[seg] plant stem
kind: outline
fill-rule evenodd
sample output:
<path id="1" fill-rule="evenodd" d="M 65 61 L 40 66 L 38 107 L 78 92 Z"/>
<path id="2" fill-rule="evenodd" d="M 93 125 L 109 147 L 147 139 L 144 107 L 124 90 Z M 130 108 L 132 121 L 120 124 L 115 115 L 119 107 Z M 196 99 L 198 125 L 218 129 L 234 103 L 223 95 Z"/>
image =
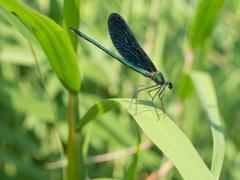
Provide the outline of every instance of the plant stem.
<path id="1" fill-rule="evenodd" d="M 70 180 L 75 179 L 73 180 L 85 179 L 85 167 L 83 163 L 82 146 L 82 140 L 83 140 L 81 132 L 76 132 L 75 129 L 75 124 L 78 120 L 78 114 L 76 110 L 78 106 L 77 100 L 77 94 L 73 94 L 69 93 L 68 112 L 69 133 L 69 137 L 67 147 L 68 162 L 67 171 L 67 180 Z"/>

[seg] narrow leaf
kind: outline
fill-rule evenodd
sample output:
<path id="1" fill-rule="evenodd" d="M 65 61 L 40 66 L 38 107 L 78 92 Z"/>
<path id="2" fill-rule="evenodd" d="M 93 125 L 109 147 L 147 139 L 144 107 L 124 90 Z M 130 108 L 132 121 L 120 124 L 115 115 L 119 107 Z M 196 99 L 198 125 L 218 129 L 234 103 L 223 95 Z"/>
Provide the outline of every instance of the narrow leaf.
<path id="1" fill-rule="evenodd" d="M 198 46 L 204 42 L 205 40 L 210 34 L 212 30 L 214 23 L 219 12 L 224 2 L 224 0 L 201 0 L 198 6 L 190 31 L 190 35 L 189 39 L 191 47 L 194 48 Z"/>
<path id="2" fill-rule="evenodd" d="M 64 0 L 64 28 L 67 34 L 70 39 L 76 53 L 77 45 L 77 41 L 78 37 L 73 33 L 71 32 L 70 27 L 78 28 L 79 24 L 80 12 L 80 8 L 81 0 Z"/>
<path id="3" fill-rule="evenodd" d="M 193 86 L 190 78 L 188 74 L 183 74 L 182 78 L 179 79 L 181 79 L 179 85 L 178 89 L 177 91 L 178 95 L 181 99 L 182 100 L 186 99 L 192 92 L 193 90 Z"/>
<path id="4" fill-rule="evenodd" d="M 140 146 L 141 140 L 140 133 L 139 130 L 137 134 L 138 136 L 138 140 L 136 148 L 136 151 L 130 165 L 127 173 L 127 178 L 125 179 L 130 180 L 135 179 L 135 172 L 137 165 L 139 155 L 140 151 Z"/>
<path id="5" fill-rule="evenodd" d="M 190 76 L 197 92 L 201 102 L 203 106 L 207 112 L 213 137 L 213 156 L 211 170 L 213 174 L 214 174 L 216 178 L 219 178 L 223 162 L 224 157 L 225 145 L 223 133 L 221 124 L 220 119 L 220 117 L 216 95 L 213 83 L 211 77 L 206 73 L 195 71 L 190 73 Z"/>
<path id="6" fill-rule="evenodd" d="M 94 119 L 98 118 L 99 117 L 105 113 L 109 111 L 114 109 L 119 106 L 119 103 L 115 101 L 109 100 L 105 100 L 100 102 L 99 102 L 90 108 L 88 112 L 84 115 L 79 124 L 77 128 L 78 131 L 87 123 Z"/>

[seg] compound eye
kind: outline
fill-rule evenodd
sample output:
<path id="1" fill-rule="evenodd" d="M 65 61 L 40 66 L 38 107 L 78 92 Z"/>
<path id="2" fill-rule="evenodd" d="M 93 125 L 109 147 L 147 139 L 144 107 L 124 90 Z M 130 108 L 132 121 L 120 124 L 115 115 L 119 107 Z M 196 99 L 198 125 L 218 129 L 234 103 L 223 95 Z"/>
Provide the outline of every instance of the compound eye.
<path id="1" fill-rule="evenodd" d="M 173 88 L 173 84 L 172 83 L 168 81 L 167 84 L 168 88 L 171 89 Z"/>

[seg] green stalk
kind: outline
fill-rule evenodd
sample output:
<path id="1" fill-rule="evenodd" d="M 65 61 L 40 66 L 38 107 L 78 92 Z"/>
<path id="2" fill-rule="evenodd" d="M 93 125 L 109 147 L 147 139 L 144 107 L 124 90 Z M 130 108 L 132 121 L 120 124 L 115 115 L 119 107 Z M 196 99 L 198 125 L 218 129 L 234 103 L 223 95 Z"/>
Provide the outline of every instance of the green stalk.
<path id="1" fill-rule="evenodd" d="M 69 133 L 69 137 L 67 147 L 68 162 L 67 171 L 67 180 L 80 180 L 85 179 L 85 169 L 83 161 L 82 148 L 82 136 L 81 132 L 76 132 L 75 129 L 75 124 L 78 120 L 78 115 L 76 112 L 77 106 L 78 108 L 77 98 L 77 94 L 73 94 L 69 93 L 68 112 Z"/>

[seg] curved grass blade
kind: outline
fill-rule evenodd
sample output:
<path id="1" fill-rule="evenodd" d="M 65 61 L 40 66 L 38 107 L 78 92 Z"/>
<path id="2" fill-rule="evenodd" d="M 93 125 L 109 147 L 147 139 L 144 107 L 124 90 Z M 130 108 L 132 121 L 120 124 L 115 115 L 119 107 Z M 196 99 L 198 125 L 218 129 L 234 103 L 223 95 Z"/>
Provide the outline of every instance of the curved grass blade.
<path id="1" fill-rule="evenodd" d="M 160 120 L 158 120 L 150 101 L 141 101 L 138 106 L 138 114 L 133 116 L 133 117 L 144 132 L 157 147 L 168 157 L 178 170 L 182 176 L 186 180 L 199 180 L 206 179 L 204 180 L 216 179 L 207 167 L 189 140 L 185 135 L 176 125 L 170 118 L 159 109 L 158 110 L 160 116 Z M 116 99 L 123 107 L 128 108 L 130 101 L 129 99 Z M 128 112 L 133 115 L 135 113 L 135 109 L 129 109 Z"/>
<path id="2" fill-rule="evenodd" d="M 116 101 L 109 100 L 106 100 L 99 102 L 90 108 L 88 112 L 81 118 L 80 122 L 77 127 L 78 132 L 84 125 L 85 125 L 92 120 L 97 118 L 101 116 L 103 114 L 118 107 L 120 104 Z"/>
<path id="3" fill-rule="evenodd" d="M 1 4 L 10 11 L 13 12 L 30 25 L 33 33 L 35 37 L 47 56 L 52 68 L 64 86 L 70 91 L 76 93 L 80 88 L 80 79 L 78 65 L 76 55 L 69 39 L 63 29 L 52 20 L 48 18 L 34 12 L 25 7 L 15 0 L 10 0 L 6 1 L 4 0 L 0 0 Z"/>
<path id="4" fill-rule="evenodd" d="M 206 73 L 195 71 L 194 71 L 189 74 L 193 83 L 203 106 L 207 112 L 212 133 L 213 137 L 213 155 L 211 169 L 212 173 L 214 174 L 216 178 L 219 178 L 223 162 L 224 157 L 225 145 L 224 139 L 223 132 L 220 120 L 220 117 L 216 95 L 211 77 Z"/>
<path id="5" fill-rule="evenodd" d="M 133 117 L 144 132 L 156 145 L 172 162 L 176 167 L 182 176 L 186 180 L 203 180 L 212 180 L 216 179 L 207 167 L 189 140 L 170 118 L 159 109 L 157 110 L 160 115 L 160 120 L 158 120 L 157 116 L 151 102 L 149 101 L 139 101 L 138 110 L 138 114 L 134 116 L 135 112 L 135 109 L 128 109 L 128 111 Z M 82 119 L 82 123 L 78 127 L 79 131 L 83 126 L 83 125 L 97 117 L 98 117 L 108 110 L 113 109 L 110 101 L 118 105 L 120 103 L 123 107 L 127 109 L 132 99 L 112 99 L 103 102 L 105 103 L 100 102 L 93 106 L 86 114 Z"/>

